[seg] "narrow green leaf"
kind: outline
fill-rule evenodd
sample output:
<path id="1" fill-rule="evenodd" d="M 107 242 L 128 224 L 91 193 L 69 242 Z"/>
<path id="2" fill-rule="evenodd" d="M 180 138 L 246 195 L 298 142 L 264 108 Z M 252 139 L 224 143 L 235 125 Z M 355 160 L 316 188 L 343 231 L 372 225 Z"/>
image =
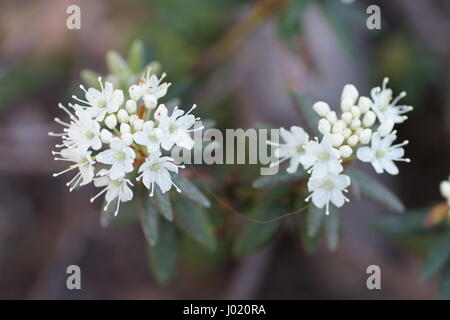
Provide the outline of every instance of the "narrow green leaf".
<path id="1" fill-rule="evenodd" d="M 148 246 L 149 261 L 152 271 L 160 285 L 166 283 L 173 275 L 178 257 L 179 241 L 178 235 L 174 225 L 166 220 L 159 218 L 159 235 L 158 240 L 154 247 Z"/>
<path id="2" fill-rule="evenodd" d="M 404 215 L 387 216 L 379 218 L 376 223 L 376 228 L 381 231 L 389 235 L 399 237 L 406 237 L 415 236 L 415 237 L 426 234 L 435 229 L 429 228 L 424 225 L 425 217 L 430 208 L 428 208 L 411 211 L 407 211 Z"/>
<path id="3" fill-rule="evenodd" d="M 443 272 L 442 276 L 440 280 L 438 296 L 439 299 L 444 300 L 450 300 L 450 262 L 449 262 Z"/>
<path id="4" fill-rule="evenodd" d="M 308 237 L 313 237 L 317 234 L 321 227 L 325 216 L 325 208 L 320 209 L 316 207 L 312 204 L 310 204 L 310 205 L 307 212 L 306 221 L 306 229 Z"/>
<path id="5" fill-rule="evenodd" d="M 116 52 L 112 50 L 110 50 L 109 52 L 108 50 L 106 57 L 106 61 L 108 72 L 116 75 L 120 77 L 122 77 L 126 75 L 131 75 L 131 72 L 129 67 L 126 61 Z"/>
<path id="6" fill-rule="evenodd" d="M 142 41 L 140 40 L 135 40 L 131 45 L 129 50 L 127 59 L 129 67 L 133 73 L 138 73 L 143 71 L 144 65 L 145 52 L 144 51 L 144 45 Z"/>
<path id="7" fill-rule="evenodd" d="M 337 247 L 339 242 L 340 230 L 340 219 L 339 212 L 337 208 L 333 207 L 334 208 L 330 208 L 330 214 L 325 216 L 325 220 L 324 224 L 325 228 L 326 236 L 328 247 L 331 250 L 335 250 Z"/>
<path id="8" fill-rule="evenodd" d="M 213 227 L 208 218 L 203 208 L 191 202 L 179 199 L 174 202 L 175 208 L 175 221 L 180 228 L 184 232 L 199 243 L 211 251 L 215 250 L 216 246 L 216 240 L 214 234 Z"/>
<path id="9" fill-rule="evenodd" d="M 273 187 L 279 184 L 284 184 L 296 181 L 304 178 L 307 174 L 305 170 L 301 168 L 300 167 L 296 173 L 290 174 L 286 172 L 282 172 L 272 176 L 263 176 L 257 179 L 253 182 L 253 187 L 256 188 L 264 188 Z"/>
<path id="10" fill-rule="evenodd" d="M 346 171 L 351 179 L 351 183 L 352 187 L 356 194 L 364 198 L 380 204 L 384 206 L 388 209 L 397 212 L 403 212 L 405 208 L 401 201 L 386 187 L 382 184 L 376 180 L 359 170 L 353 167 L 348 167 Z"/>
<path id="11" fill-rule="evenodd" d="M 261 224 L 254 222 L 247 222 L 233 244 L 233 252 L 235 256 L 242 257 L 251 253 L 268 242 L 280 227 L 280 219 L 273 222 L 265 224 Z M 271 207 L 267 205 L 261 207 L 257 207 L 250 216 L 259 221 L 266 221 L 278 217 L 281 213 L 281 207 Z"/>
<path id="12" fill-rule="evenodd" d="M 158 238 L 158 225 L 159 217 L 157 209 L 153 205 L 150 199 L 147 199 L 147 205 L 143 208 L 141 208 L 140 213 L 140 219 L 142 228 L 147 241 L 150 246 L 154 246 L 157 242 Z"/>
<path id="13" fill-rule="evenodd" d="M 130 201 L 123 203 L 117 203 L 117 199 L 111 202 L 107 208 L 107 210 L 104 210 L 107 204 L 106 200 L 104 200 L 102 206 L 100 216 L 100 225 L 103 227 L 107 227 L 111 225 L 124 225 L 134 223 L 138 221 L 139 217 L 138 212 L 138 208 L 135 201 Z M 116 210 L 118 204 L 120 205 L 117 215 L 115 215 Z"/>
<path id="14" fill-rule="evenodd" d="M 313 237 L 308 236 L 307 227 L 307 222 L 310 212 L 309 207 L 307 211 L 301 212 L 298 216 L 299 225 L 300 229 L 300 237 L 302 244 L 303 248 L 307 254 L 311 254 L 315 252 L 320 242 L 321 236 L 321 227 L 315 234 Z M 307 203 L 302 199 L 298 199 L 296 207 L 300 208 L 304 207 Z"/>
<path id="15" fill-rule="evenodd" d="M 172 180 L 175 184 L 177 186 L 181 189 L 181 196 L 191 200 L 204 207 L 210 207 L 210 203 L 209 201 L 198 188 L 183 175 L 181 173 L 177 174 L 171 174 Z"/>
<path id="16" fill-rule="evenodd" d="M 81 80 L 89 87 L 94 87 L 92 88 L 100 89 L 100 84 L 98 80 L 98 79 L 100 75 L 97 73 L 93 71 L 89 70 L 82 70 L 80 74 Z"/>
<path id="17" fill-rule="evenodd" d="M 426 256 L 421 274 L 421 277 L 425 279 L 433 275 L 437 272 L 449 261 L 450 257 L 450 231 L 447 231 L 436 240 L 428 251 Z"/>
<path id="18" fill-rule="evenodd" d="M 173 214 L 171 205 L 169 197 L 167 191 L 166 193 L 162 193 L 161 188 L 160 190 L 159 186 L 155 186 L 154 191 L 154 195 L 151 199 L 152 203 L 156 208 L 161 215 L 165 217 L 168 221 L 172 221 L 173 219 Z"/>
<path id="19" fill-rule="evenodd" d="M 318 123 L 320 118 L 315 112 L 312 107 L 312 104 L 307 98 L 293 90 L 290 90 L 289 92 L 295 103 L 302 115 L 311 133 L 316 136 L 320 135 L 318 128 Z"/>

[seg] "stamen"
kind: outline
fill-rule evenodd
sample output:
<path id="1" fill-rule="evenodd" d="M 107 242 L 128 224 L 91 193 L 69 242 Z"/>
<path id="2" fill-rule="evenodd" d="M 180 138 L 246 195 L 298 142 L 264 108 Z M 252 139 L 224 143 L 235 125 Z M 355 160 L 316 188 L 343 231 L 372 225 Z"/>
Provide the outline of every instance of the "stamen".
<path id="1" fill-rule="evenodd" d="M 93 201 L 108 190 L 108 186 L 103 189 L 93 197 L 90 200 L 91 203 L 93 203 Z M 105 210 L 106 212 L 106 209 Z"/>

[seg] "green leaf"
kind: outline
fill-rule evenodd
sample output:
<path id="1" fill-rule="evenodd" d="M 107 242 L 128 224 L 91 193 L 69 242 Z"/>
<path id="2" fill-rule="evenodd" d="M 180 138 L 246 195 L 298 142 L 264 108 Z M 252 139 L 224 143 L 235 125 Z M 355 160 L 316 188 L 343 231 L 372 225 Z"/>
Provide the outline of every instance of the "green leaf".
<path id="1" fill-rule="evenodd" d="M 141 226 L 143 230 L 145 237 L 147 241 L 150 246 L 154 246 L 157 242 L 158 238 L 158 223 L 159 217 L 157 209 L 156 209 L 148 198 L 146 208 L 141 208 L 140 213 Z"/>
<path id="2" fill-rule="evenodd" d="M 127 75 L 131 75 L 131 72 L 129 67 L 126 61 L 116 52 L 112 50 L 110 50 L 109 52 L 108 50 L 106 57 L 106 61 L 108 72 L 116 75 L 120 77 L 126 76 Z"/>
<path id="3" fill-rule="evenodd" d="M 183 175 L 181 174 L 171 174 L 172 180 L 175 184 L 177 186 L 181 189 L 181 196 L 191 200 L 204 207 L 210 207 L 210 203 L 208 199 L 200 192 L 198 188 Z"/>
<path id="4" fill-rule="evenodd" d="M 325 216 L 325 210 L 324 208 L 320 209 L 316 207 L 312 204 L 310 204 L 310 205 L 307 212 L 306 219 L 306 229 L 308 237 L 312 238 L 317 234 L 321 227 Z"/>
<path id="5" fill-rule="evenodd" d="M 273 187 L 276 185 L 280 184 L 284 184 L 299 180 L 304 178 L 307 174 L 305 170 L 301 168 L 299 168 L 295 173 L 291 174 L 290 174 L 286 172 L 282 172 L 276 175 L 270 176 L 264 176 L 259 178 L 253 182 L 253 187 L 256 188 L 262 188 Z"/>
<path id="6" fill-rule="evenodd" d="M 89 70 L 82 70 L 80 74 L 81 79 L 88 87 L 92 87 L 98 89 L 100 89 L 100 85 L 98 79 L 100 75 L 97 73 L 93 71 Z"/>
<path id="7" fill-rule="evenodd" d="M 163 219 L 159 218 L 159 236 L 155 246 L 148 246 L 149 261 L 153 273 L 160 284 L 164 284 L 172 277 L 177 261 L 179 249 L 179 240 L 177 232 L 173 224 Z"/>
<path id="8" fill-rule="evenodd" d="M 109 205 L 105 211 L 104 209 L 108 203 L 104 199 L 102 206 L 100 216 L 100 225 L 103 227 L 107 227 L 111 225 L 122 225 L 129 224 L 137 222 L 139 218 L 138 211 L 139 211 L 135 201 L 130 201 L 123 203 L 118 203 L 116 198 Z M 118 204 L 120 205 L 116 216 L 115 213 Z"/>
<path id="9" fill-rule="evenodd" d="M 337 247 L 339 242 L 340 230 L 340 218 L 338 209 L 334 207 L 333 207 L 331 208 L 330 209 L 330 214 L 325 216 L 325 220 L 324 224 L 325 228 L 326 236 L 328 247 L 331 250 L 335 250 Z"/>
<path id="10" fill-rule="evenodd" d="M 293 36 L 300 34 L 302 31 L 301 18 L 300 16 L 304 9 L 306 5 L 309 1 L 305 0 L 288 0 L 288 3 L 278 16 L 277 23 L 278 31 L 281 38 L 287 41 L 291 40 Z"/>
<path id="11" fill-rule="evenodd" d="M 376 223 L 376 228 L 381 231 L 389 235 L 394 236 L 401 237 L 418 236 L 423 235 L 430 232 L 433 228 L 427 228 L 424 224 L 427 212 L 429 211 L 429 207 L 425 209 L 420 209 L 412 211 L 408 211 L 403 215 L 391 216 L 387 216 L 379 218 Z"/>
<path id="12" fill-rule="evenodd" d="M 428 251 L 426 256 L 421 274 L 421 277 L 425 279 L 433 275 L 437 272 L 449 261 L 450 257 L 450 231 L 447 231 L 436 240 Z"/>
<path id="13" fill-rule="evenodd" d="M 216 247 L 216 240 L 214 234 L 213 227 L 208 218 L 203 208 L 191 202 L 180 199 L 174 202 L 175 208 L 175 221 L 182 231 L 183 231 L 199 243 L 211 251 L 214 251 Z"/>
<path id="14" fill-rule="evenodd" d="M 310 214 L 311 208 L 313 205 L 311 204 L 307 211 L 302 212 L 298 215 L 300 231 L 300 237 L 302 244 L 302 246 L 307 254 L 311 254 L 315 252 L 320 242 L 321 236 L 321 229 L 320 227 L 313 237 L 308 236 L 307 227 L 307 221 Z M 298 199 L 296 207 L 301 208 L 306 205 L 304 199 Z"/>
<path id="15" fill-rule="evenodd" d="M 364 198 L 380 204 L 384 206 L 388 209 L 397 212 L 403 212 L 405 208 L 401 201 L 386 187 L 382 184 L 376 180 L 359 170 L 353 167 L 348 167 L 346 170 L 351 179 L 351 183 L 354 193 Z"/>
<path id="16" fill-rule="evenodd" d="M 152 203 L 156 208 L 161 215 L 165 217 L 168 221 L 172 221 L 173 219 L 173 214 L 171 205 L 169 197 L 167 191 L 166 193 L 162 193 L 161 188 L 160 190 L 159 186 L 155 186 L 154 191 L 154 195 L 151 199 Z"/>
<path id="17" fill-rule="evenodd" d="M 445 300 L 450 300 L 450 264 L 449 262 L 443 272 L 442 276 L 440 280 L 438 296 L 438 299 Z"/>
<path id="18" fill-rule="evenodd" d="M 320 118 L 315 112 L 312 107 L 312 104 L 307 98 L 293 90 L 288 91 L 294 100 L 296 105 L 303 116 L 309 129 L 312 134 L 316 136 L 320 136 L 320 133 L 318 129 L 318 123 Z"/>
<path id="19" fill-rule="evenodd" d="M 140 40 L 135 40 L 131 45 L 129 50 L 127 59 L 129 67 L 133 73 L 138 73 L 143 71 L 144 65 L 145 52 L 144 51 L 144 45 L 142 41 Z"/>
<path id="20" fill-rule="evenodd" d="M 233 245 L 233 252 L 236 257 L 243 257 L 251 253 L 269 241 L 279 228 L 281 221 L 277 219 L 276 221 L 264 224 L 253 222 L 247 222 L 238 236 L 237 236 Z M 280 216 L 281 212 L 281 207 L 271 207 L 266 205 L 257 207 L 250 216 L 251 217 L 259 221 L 266 221 Z"/>

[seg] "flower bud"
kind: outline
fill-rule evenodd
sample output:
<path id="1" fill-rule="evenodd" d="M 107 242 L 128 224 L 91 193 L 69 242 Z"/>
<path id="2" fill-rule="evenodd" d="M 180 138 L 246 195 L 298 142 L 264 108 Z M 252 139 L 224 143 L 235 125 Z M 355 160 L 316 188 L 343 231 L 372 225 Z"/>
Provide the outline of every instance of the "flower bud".
<path id="1" fill-rule="evenodd" d="M 355 129 L 354 132 L 356 134 L 359 136 L 364 130 L 364 128 L 360 127 L 359 127 Z"/>
<path id="2" fill-rule="evenodd" d="M 347 158 L 351 156 L 353 152 L 352 148 L 351 147 L 347 145 L 344 145 L 340 147 L 339 150 L 340 153 L 342 158 Z"/>
<path id="3" fill-rule="evenodd" d="M 133 126 L 133 127 L 135 131 L 139 131 L 142 130 L 144 123 L 145 122 L 141 119 L 138 119 L 134 121 Z"/>
<path id="4" fill-rule="evenodd" d="M 389 120 L 386 120 L 379 126 L 377 130 L 381 137 L 383 137 L 391 133 L 395 124 L 393 120 L 387 119 Z"/>
<path id="5" fill-rule="evenodd" d="M 126 103 L 125 107 L 128 112 L 128 113 L 132 114 L 136 113 L 137 108 L 137 104 L 135 100 L 129 99 Z"/>
<path id="6" fill-rule="evenodd" d="M 353 135 L 351 136 L 347 139 L 347 143 L 352 147 L 353 147 L 357 145 L 359 141 L 359 139 L 357 135 Z"/>
<path id="7" fill-rule="evenodd" d="M 115 128 L 117 124 L 117 120 L 115 115 L 113 114 L 111 114 L 105 118 L 105 125 L 110 129 L 111 129 Z"/>
<path id="8" fill-rule="evenodd" d="M 357 118 L 358 119 L 353 119 L 350 124 L 350 128 L 354 130 L 355 130 L 360 127 L 361 127 L 361 120 Z"/>
<path id="9" fill-rule="evenodd" d="M 342 133 L 345 139 L 346 137 L 346 139 L 349 138 L 352 134 L 352 130 L 348 128 L 344 128 L 342 131 Z"/>
<path id="10" fill-rule="evenodd" d="M 108 144 L 110 143 L 112 138 L 113 138 L 113 134 L 109 131 L 106 129 L 102 129 L 100 133 L 100 138 L 103 143 Z"/>
<path id="11" fill-rule="evenodd" d="M 359 107 L 355 105 L 351 107 L 350 111 L 353 115 L 354 118 L 359 118 L 361 114 L 361 111 Z"/>
<path id="12" fill-rule="evenodd" d="M 131 128 L 129 124 L 125 123 L 121 123 L 120 128 L 120 130 L 121 134 L 128 133 L 132 132 L 131 131 Z"/>
<path id="13" fill-rule="evenodd" d="M 329 124 L 334 124 L 337 120 L 337 116 L 335 111 L 331 111 L 326 115 L 326 119 L 331 123 Z"/>
<path id="14" fill-rule="evenodd" d="M 334 147 L 338 147 L 341 146 L 344 141 L 344 139 L 343 135 L 339 133 L 336 133 L 332 135 L 332 143 Z"/>
<path id="15" fill-rule="evenodd" d="M 117 116 L 118 121 L 122 123 L 128 122 L 129 118 L 129 116 L 126 110 L 122 109 L 118 111 Z"/>
<path id="16" fill-rule="evenodd" d="M 348 99 L 350 100 L 352 104 L 355 104 L 359 94 L 358 91 L 355 86 L 350 84 L 346 84 L 343 89 L 341 96 L 341 100 Z"/>
<path id="17" fill-rule="evenodd" d="M 353 102 L 349 99 L 345 99 L 341 100 L 341 110 L 345 112 L 345 111 L 349 111 L 352 106 L 353 106 Z"/>
<path id="18" fill-rule="evenodd" d="M 347 124 L 348 124 L 352 121 L 353 117 L 353 114 L 351 112 L 347 111 L 345 112 L 343 112 L 341 116 L 342 120 Z"/>
<path id="19" fill-rule="evenodd" d="M 130 133 L 126 133 L 121 135 L 121 140 L 126 144 L 129 146 L 130 145 L 133 143 L 133 135 Z"/>
<path id="20" fill-rule="evenodd" d="M 136 115 L 130 115 L 129 120 L 129 124 L 132 126 L 134 126 L 134 122 L 140 118 Z"/>
<path id="21" fill-rule="evenodd" d="M 370 142 L 372 134 L 372 130 L 370 129 L 364 129 L 359 135 L 360 142 L 363 144 L 368 144 Z"/>
<path id="22" fill-rule="evenodd" d="M 318 129 L 322 134 L 324 134 L 329 133 L 331 129 L 331 125 L 330 122 L 326 119 L 323 118 L 319 120 Z"/>
<path id="23" fill-rule="evenodd" d="M 442 181 L 440 185 L 440 191 L 443 197 L 448 198 L 450 197 L 450 182 L 448 181 Z"/>
<path id="24" fill-rule="evenodd" d="M 368 97 L 362 96 L 359 98 L 358 105 L 359 107 L 362 114 L 363 114 L 369 111 L 371 106 L 372 102 Z"/>
<path id="25" fill-rule="evenodd" d="M 322 101 L 319 101 L 313 104 L 313 106 L 314 111 L 319 115 L 319 116 L 324 117 L 330 112 L 330 108 L 328 104 Z"/>
<path id="26" fill-rule="evenodd" d="M 376 116 L 374 112 L 369 110 L 364 116 L 363 119 L 363 125 L 366 127 L 372 127 L 376 120 Z"/>
<path id="27" fill-rule="evenodd" d="M 131 98 L 132 99 L 136 101 L 140 99 L 142 96 L 141 92 L 141 88 L 137 85 L 132 85 L 129 89 L 129 94 Z"/>
<path id="28" fill-rule="evenodd" d="M 149 109 L 152 109 L 156 108 L 157 105 L 157 101 L 156 97 L 152 95 L 146 94 L 143 98 L 145 106 Z"/>
<path id="29" fill-rule="evenodd" d="M 346 127 L 346 123 L 342 120 L 337 120 L 333 125 L 332 133 L 342 133 L 342 132 Z"/>

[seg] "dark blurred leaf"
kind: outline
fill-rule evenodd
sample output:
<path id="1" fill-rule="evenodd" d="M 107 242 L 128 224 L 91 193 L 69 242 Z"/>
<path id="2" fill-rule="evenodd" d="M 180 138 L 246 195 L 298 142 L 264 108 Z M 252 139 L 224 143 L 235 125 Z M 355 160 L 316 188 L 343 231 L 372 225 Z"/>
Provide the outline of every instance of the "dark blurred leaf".
<path id="1" fill-rule="evenodd" d="M 349 14 L 351 14 L 350 6 L 344 5 L 341 1 L 329 0 L 318 0 L 319 6 L 325 17 L 328 21 L 332 29 L 335 33 L 337 38 L 340 42 L 349 55 L 354 56 L 356 55 L 355 41 L 352 37 L 353 34 L 350 29 L 348 24 L 349 20 Z"/>
<path id="2" fill-rule="evenodd" d="M 253 182 L 253 187 L 256 188 L 262 188 L 273 187 L 277 185 L 278 184 L 284 184 L 288 183 L 302 179 L 307 175 L 305 170 L 299 167 L 298 171 L 292 174 L 290 174 L 286 172 L 285 171 L 272 176 L 263 176 L 257 179 Z"/>
<path id="3" fill-rule="evenodd" d="M 144 65 L 145 52 L 144 51 L 144 45 L 142 41 L 140 40 L 135 40 L 131 45 L 128 54 L 127 60 L 129 67 L 133 73 L 138 73 L 143 71 Z"/>
<path id="4" fill-rule="evenodd" d="M 179 199 L 174 202 L 175 206 L 175 221 L 180 228 L 188 235 L 197 241 L 211 251 L 215 250 L 216 246 L 216 240 L 214 234 L 213 227 L 208 218 L 204 210 L 204 209 L 193 203 Z"/>
<path id="5" fill-rule="evenodd" d="M 172 221 L 173 219 L 173 214 L 168 192 L 164 193 L 162 193 L 161 188 L 160 190 L 159 186 L 155 186 L 154 191 L 154 195 L 151 199 L 152 203 L 156 208 L 161 215 L 165 217 L 168 221 Z"/>
<path id="6" fill-rule="evenodd" d="M 107 208 L 107 210 L 104 210 L 106 204 L 106 200 L 104 200 L 102 206 L 100 216 L 100 223 L 102 227 L 107 227 L 111 225 L 124 225 L 137 222 L 139 220 L 139 216 L 138 212 L 139 210 L 137 206 L 136 201 L 129 201 L 124 203 L 120 203 L 118 214 L 116 216 L 114 215 L 118 204 L 117 199 L 111 202 Z"/>
<path id="7" fill-rule="evenodd" d="M 92 87 L 98 89 L 100 89 L 100 84 L 98 80 L 98 79 L 100 75 L 97 73 L 90 70 L 82 70 L 80 74 L 81 79 L 88 87 Z"/>
<path id="8" fill-rule="evenodd" d="M 442 300 L 450 300 L 450 263 L 448 263 L 446 267 L 443 271 L 443 273 L 440 281 L 439 288 L 438 298 Z"/>
<path id="9" fill-rule="evenodd" d="M 306 228 L 308 237 L 313 238 L 318 232 L 319 231 L 325 216 L 325 210 L 324 208 L 320 209 L 316 207 L 312 204 L 310 204 L 310 205 L 307 212 L 306 219 Z"/>
<path id="10" fill-rule="evenodd" d="M 264 224 L 253 222 L 248 222 L 236 238 L 234 243 L 233 250 L 234 255 L 238 257 L 242 257 L 251 253 L 269 241 L 279 228 L 281 221 L 277 219 L 276 221 Z M 279 206 L 275 207 L 266 205 L 264 206 L 258 206 L 253 212 L 250 217 L 259 221 L 266 221 L 278 217 L 281 213 L 281 209 Z"/>
<path id="11" fill-rule="evenodd" d="M 450 259 L 450 231 L 448 231 L 440 236 L 428 251 L 426 256 L 421 274 L 421 277 L 425 279 L 433 275 L 441 269 Z"/>
<path id="12" fill-rule="evenodd" d="M 376 224 L 377 229 L 387 234 L 394 236 L 398 236 L 402 237 L 409 236 L 418 236 L 422 235 L 431 231 L 431 228 L 426 228 L 424 225 L 425 218 L 427 213 L 429 209 L 422 209 L 414 211 L 407 211 L 404 215 L 396 216 L 387 216 L 379 218 Z"/>
<path id="13" fill-rule="evenodd" d="M 311 254 L 315 252 L 320 242 L 321 236 L 321 228 L 319 228 L 317 232 L 315 232 L 314 236 L 308 236 L 308 230 L 307 226 L 309 218 L 308 217 L 311 213 L 313 205 L 309 204 L 310 207 L 305 211 L 301 212 L 298 216 L 300 231 L 300 235 L 302 246 L 307 254 Z M 307 203 L 302 198 L 297 201 L 296 208 L 300 208 L 304 207 Z"/>
<path id="14" fill-rule="evenodd" d="M 160 218 L 159 219 L 159 237 L 154 247 L 148 246 L 149 259 L 151 268 L 158 282 L 162 284 L 166 283 L 171 278 L 175 268 L 178 256 L 179 242 L 178 236 L 175 227 L 172 223 Z"/>
<path id="15" fill-rule="evenodd" d="M 318 123 L 320 118 L 315 112 L 312 107 L 312 103 L 306 98 L 302 95 L 290 89 L 290 94 L 294 101 L 296 106 L 297 106 L 306 122 L 310 132 L 315 136 L 320 136 L 320 133 L 318 129 Z"/>
<path id="16" fill-rule="evenodd" d="M 324 223 L 328 248 L 331 250 L 335 250 L 337 247 L 339 242 L 340 230 L 340 218 L 338 209 L 336 207 L 332 206 L 331 208 L 330 206 L 330 214 L 325 216 L 325 220 Z"/>
<path id="17" fill-rule="evenodd" d="M 153 205 L 150 199 L 148 199 L 145 207 L 141 208 L 140 212 L 140 216 L 141 224 L 143 231 L 147 241 L 150 246 L 154 246 L 157 242 L 158 236 L 158 226 L 159 216 L 157 210 Z"/>
<path id="18" fill-rule="evenodd" d="M 278 31 L 281 38 L 287 41 L 291 40 L 293 36 L 300 34 L 302 30 L 301 19 L 301 14 L 306 6 L 310 2 L 307 0 L 287 0 L 288 3 L 278 16 L 277 23 Z"/>
<path id="19" fill-rule="evenodd" d="M 353 167 L 348 167 L 347 170 L 348 175 L 351 177 L 351 184 L 353 189 L 355 193 L 366 199 L 373 201 L 382 205 L 386 207 L 387 209 L 398 212 L 403 212 L 405 208 L 401 201 L 386 187 L 382 184 L 376 180 L 359 170 Z"/>
<path id="20" fill-rule="evenodd" d="M 183 174 L 179 173 L 180 174 L 172 174 L 172 180 L 175 184 L 177 186 L 181 189 L 181 196 L 191 200 L 204 207 L 210 207 L 210 203 L 208 199 L 201 193 L 195 185 L 186 178 Z"/>

